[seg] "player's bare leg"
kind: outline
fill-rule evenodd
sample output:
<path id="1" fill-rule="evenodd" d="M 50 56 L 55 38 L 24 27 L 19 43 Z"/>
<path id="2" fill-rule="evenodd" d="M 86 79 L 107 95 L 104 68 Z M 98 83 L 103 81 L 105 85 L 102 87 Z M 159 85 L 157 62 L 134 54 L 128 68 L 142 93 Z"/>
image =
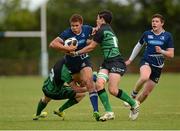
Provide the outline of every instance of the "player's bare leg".
<path id="1" fill-rule="evenodd" d="M 151 80 L 148 80 L 144 85 L 144 89 L 143 90 L 136 98 L 140 103 L 144 102 L 145 98 L 146 100 L 147 98 L 154 88 L 156 84 L 156 83 Z"/>
<path id="2" fill-rule="evenodd" d="M 148 81 L 151 73 L 151 67 L 150 69 L 149 65 L 142 65 L 140 68 L 140 76 L 138 80 L 135 85 L 135 87 L 134 87 L 132 92 L 131 95 L 132 98 L 135 99 L 139 92 L 142 88 L 146 81 Z M 129 107 L 130 105 L 126 102 L 124 102 L 124 106 Z"/>
<path id="3" fill-rule="evenodd" d="M 150 69 L 149 65 L 144 65 L 140 67 L 140 76 L 136 84 L 135 85 L 135 86 L 131 95 L 132 95 L 133 98 L 137 97 L 136 96 L 142 88 L 144 83 L 148 80 L 149 80 L 149 79 L 151 72 L 151 67 Z"/>
<path id="4" fill-rule="evenodd" d="M 116 97 L 126 102 L 130 105 L 131 109 L 130 110 L 130 119 L 134 120 L 137 119 L 137 118 L 139 114 L 139 106 L 138 102 L 137 102 L 133 99 L 125 92 L 121 89 L 119 89 L 119 84 L 121 79 L 121 75 L 116 73 L 109 73 L 109 84 L 108 88 L 110 93 L 111 94 Z"/>

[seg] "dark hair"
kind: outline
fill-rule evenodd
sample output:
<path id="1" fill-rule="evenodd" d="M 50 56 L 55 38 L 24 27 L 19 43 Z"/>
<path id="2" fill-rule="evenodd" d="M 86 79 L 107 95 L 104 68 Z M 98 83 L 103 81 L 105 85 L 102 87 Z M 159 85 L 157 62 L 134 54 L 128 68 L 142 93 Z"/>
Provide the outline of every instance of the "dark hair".
<path id="1" fill-rule="evenodd" d="M 69 20 L 70 24 L 72 22 L 80 22 L 82 25 L 83 21 L 83 17 L 81 15 L 77 14 L 73 14 L 70 18 Z"/>
<path id="2" fill-rule="evenodd" d="M 99 17 L 104 19 L 106 23 L 110 24 L 112 20 L 112 12 L 108 11 L 109 10 L 105 10 L 103 11 L 102 11 L 98 13 Z"/>
<path id="3" fill-rule="evenodd" d="M 152 20 L 154 18 L 159 18 L 162 23 L 166 22 L 165 21 L 164 17 L 160 14 L 155 14 L 152 16 Z"/>

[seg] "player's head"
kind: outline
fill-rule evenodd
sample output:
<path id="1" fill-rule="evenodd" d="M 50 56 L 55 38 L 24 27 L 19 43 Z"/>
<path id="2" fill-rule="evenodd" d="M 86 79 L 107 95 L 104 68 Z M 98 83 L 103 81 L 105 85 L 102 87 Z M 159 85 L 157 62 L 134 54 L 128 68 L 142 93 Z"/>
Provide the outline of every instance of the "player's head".
<path id="1" fill-rule="evenodd" d="M 99 12 L 97 18 L 96 23 L 97 21 L 97 26 L 99 26 L 103 24 L 110 24 L 112 20 L 112 13 L 110 11 L 107 10 Z"/>
<path id="2" fill-rule="evenodd" d="M 81 28 L 83 24 L 83 17 L 81 15 L 77 14 L 73 14 L 70 18 L 69 20 L 71 28 L 71 29 L 75 34 L 79 34 L 81 32 Z"/>
<path id="3" fill-rule="evenodd" d="M 160 14 L 154 14 L 152 17 L 152 23 L 151 21 L 152 27 L 154 31 L 161 30 L 163 29 L 164 21 L 165 23 L 164 17 Z"/>

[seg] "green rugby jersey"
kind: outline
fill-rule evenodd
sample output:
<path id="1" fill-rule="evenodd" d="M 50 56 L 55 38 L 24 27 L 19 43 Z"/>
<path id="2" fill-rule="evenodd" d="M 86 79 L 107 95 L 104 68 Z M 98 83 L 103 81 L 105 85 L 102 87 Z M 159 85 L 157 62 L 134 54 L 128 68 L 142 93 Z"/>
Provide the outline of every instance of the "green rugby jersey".
<path id="1" fill-rule="evenodd" d="M 120 56 L 121 56 L 121 54 L 118 47 L 118 40 L 112 29 L 109 24 L 103 24 L 94 36 L 93 39 L 95 41 L 100 44 L 102 52 L 103 52 L 104 59 L 106 60 L 113 57 Z"/>
<path id="2" fill-rule="evenodd" d="M 72 77 L 69 70 L 68 69 L 64 63 L 63 66 L 61 70 L 61 80 L 63 80 L 65 82 L 70 83 L 68 82 L 72 81 Z"/>
<path id="3" fill-rule="evenodd" d="M 65 65 L 64 62 L 64 60 L 59 60 L 54 66 L 51 70 L 49 76 L 45 82 L 44 83 L 43 89 L 44 88 L 45 88 L 50 91 L 52 92 L 56 92 L 56 91 L 61 89 L 66 81 L 68 83 L 72 81 L 72 77 L 69 71 Z"/>

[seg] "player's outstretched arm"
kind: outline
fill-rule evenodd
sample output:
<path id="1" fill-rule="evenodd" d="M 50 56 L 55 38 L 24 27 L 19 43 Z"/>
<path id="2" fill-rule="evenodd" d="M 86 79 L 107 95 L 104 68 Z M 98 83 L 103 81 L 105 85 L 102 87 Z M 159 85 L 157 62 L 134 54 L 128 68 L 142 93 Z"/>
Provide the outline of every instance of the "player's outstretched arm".
<path id="1" fill-rule="evenodd" d="M 135 46 L 129 58 L 125 63 L 127 65 L 131 64 L 131 63 L 135 58 L 138 54 L 142 48 L 143 45 L 142 45 L 138 42 Z"/>

